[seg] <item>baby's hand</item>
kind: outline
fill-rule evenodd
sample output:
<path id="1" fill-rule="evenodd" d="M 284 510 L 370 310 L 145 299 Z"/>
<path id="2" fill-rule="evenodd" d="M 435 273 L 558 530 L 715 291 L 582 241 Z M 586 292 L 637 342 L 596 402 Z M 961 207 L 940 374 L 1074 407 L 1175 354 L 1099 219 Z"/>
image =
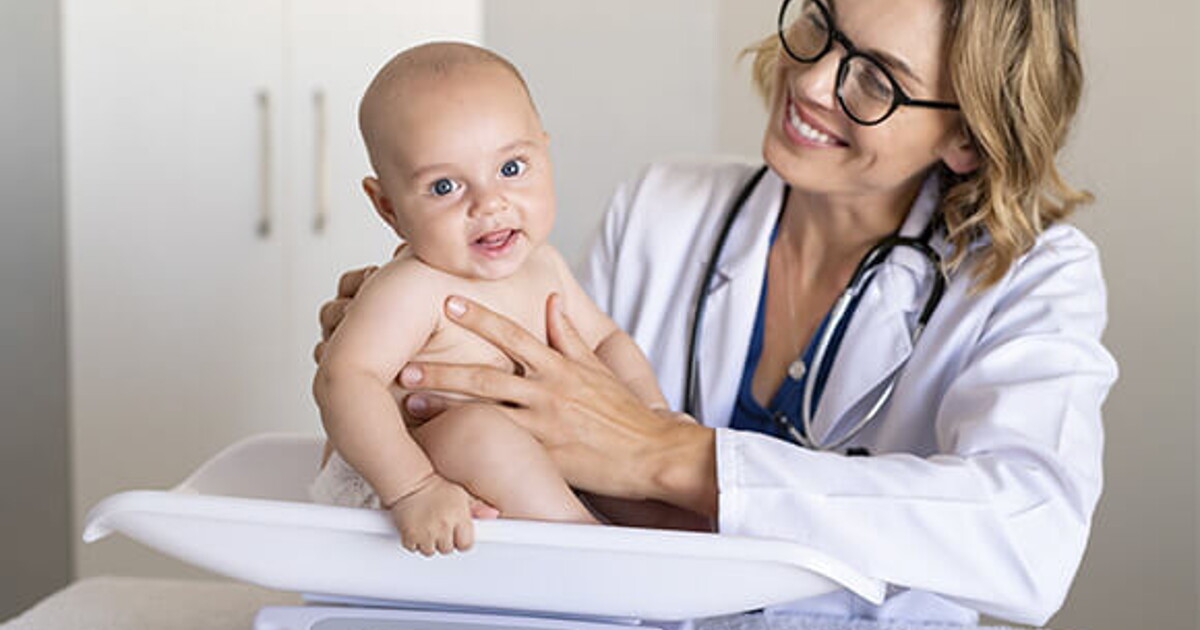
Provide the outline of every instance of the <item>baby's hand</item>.
<path id="1" fill-rule="evenodd" d="M 400 499 L 391 507 L 390 513 L 400 533 L 403 547 L 430 557 L 436 552 L 447 554 L 456 549 L 463 550 L 469 549 L 473 542 L 472 504 L 474 498 L 461 486 L 434 473 L 424 480 L 417 489 Z"/>

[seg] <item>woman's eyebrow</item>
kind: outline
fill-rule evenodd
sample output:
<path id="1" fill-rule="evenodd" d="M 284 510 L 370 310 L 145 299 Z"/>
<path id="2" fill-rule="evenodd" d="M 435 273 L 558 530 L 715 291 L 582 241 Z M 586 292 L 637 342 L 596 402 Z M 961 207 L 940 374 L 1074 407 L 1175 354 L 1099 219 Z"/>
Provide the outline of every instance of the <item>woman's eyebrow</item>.
<path id="1" fill-rule="evenodd" d="M 905 75 L 913 81 L 919 86 L 924 86 L 923 82 L 910 67 L 910 66 L 901 59 L 891 54 L 881 50 L 863 48 L 862 51 L 878 59 L 884 63 L 889 67 Z M 836 0 L 826 0 L 827 4 L 834 27 L 840 31 L 842 27 L 838 24 L 837 15 Z M 854 45 L 853 40 L 843 32 L 843 36 Z"/>
<path id="2" fill-rule="evenodd" d="M 866 50 L 864 51 L 879 59 L 891 68 L 903 74 L 912 80 L 919 86 L 924 86 L 923 80 L 902 60 L 884 51 L 876 50 Z"/>

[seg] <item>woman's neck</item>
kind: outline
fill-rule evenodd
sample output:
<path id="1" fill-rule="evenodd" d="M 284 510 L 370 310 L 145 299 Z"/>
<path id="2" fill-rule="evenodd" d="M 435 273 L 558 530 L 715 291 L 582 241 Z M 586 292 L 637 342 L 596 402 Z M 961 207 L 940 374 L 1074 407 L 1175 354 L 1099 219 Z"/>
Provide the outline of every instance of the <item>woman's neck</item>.
<path id="1" fill-rule="evenodd" d="M 813 281 L 822 278 L 841 281 L 847 279 L 858 262 L 876 243 L 901 227 L 919 190 L 918 187 L 895 195 L 879 196 L 858 196 L 849 198 L 809 193 L 794 189 L 790 191 L 781 221 L 779 244 L 787 248 L 804 276 Z"/>

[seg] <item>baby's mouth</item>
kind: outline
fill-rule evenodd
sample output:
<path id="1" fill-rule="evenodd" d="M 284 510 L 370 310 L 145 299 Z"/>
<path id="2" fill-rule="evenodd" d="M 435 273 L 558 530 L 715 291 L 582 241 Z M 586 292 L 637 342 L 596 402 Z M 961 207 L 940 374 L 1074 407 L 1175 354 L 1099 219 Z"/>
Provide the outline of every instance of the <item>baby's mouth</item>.
<path id="1" fill-rule="evenodd" d="M 511 229 L 501 229 L 492 231 L 485 233 L 476 239 L 473 243 L 473 247 L 487 255 L 497 255 L 505 253 L 517 239 L 520 233 L 519 230 Z"/>

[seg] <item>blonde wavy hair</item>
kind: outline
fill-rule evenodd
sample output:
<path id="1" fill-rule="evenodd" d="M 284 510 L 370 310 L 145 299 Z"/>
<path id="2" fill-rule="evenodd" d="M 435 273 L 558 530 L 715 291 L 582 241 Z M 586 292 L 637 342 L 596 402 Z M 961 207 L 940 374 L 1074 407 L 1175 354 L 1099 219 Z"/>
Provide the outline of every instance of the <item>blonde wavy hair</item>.
<path id="1" fill-rule="evenodd" d="M 973 273 L 978 291 L 993 285 L 1004 276 L 1017 258 L 1030 250 L 1041 231 L 1071 214 L 1079 205 L 1093 200 L 1089 193 L 1075 189 L 1063 179 L 1055 160 L 1064 143 L 1082 93 L 1083 78 L 1074 0 L 944 0 L 949 72 L 966 127 L 979 153 L 981 167 L 967 175 L 957 175 L 941 164 L 943 189 L 941 210 L 955 253 L 946 266 L 956 269 L 971 251 L 972 243 L 982 242 Z M 770 104 L 776 87 L 778 63 L 783 50 L 774 34 L 742 52 L 753 57 L 753 80 L 761 96 Z"/>

